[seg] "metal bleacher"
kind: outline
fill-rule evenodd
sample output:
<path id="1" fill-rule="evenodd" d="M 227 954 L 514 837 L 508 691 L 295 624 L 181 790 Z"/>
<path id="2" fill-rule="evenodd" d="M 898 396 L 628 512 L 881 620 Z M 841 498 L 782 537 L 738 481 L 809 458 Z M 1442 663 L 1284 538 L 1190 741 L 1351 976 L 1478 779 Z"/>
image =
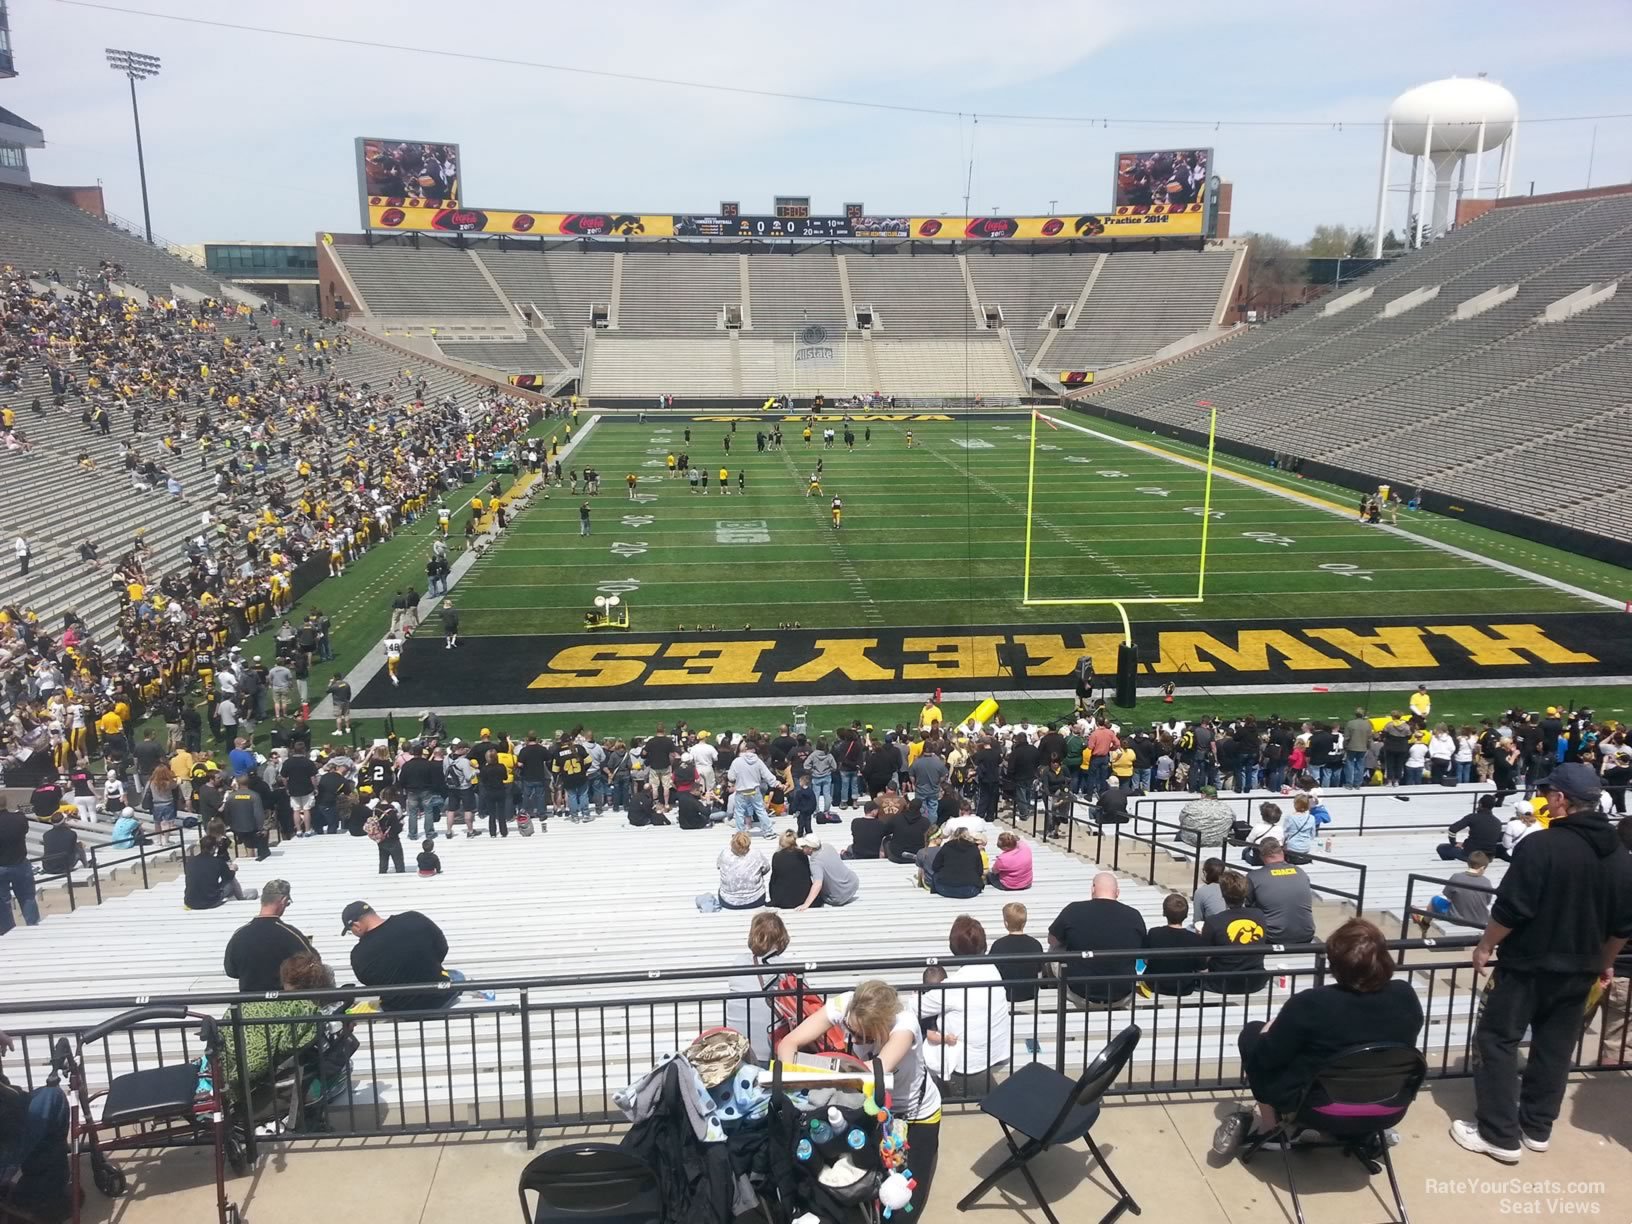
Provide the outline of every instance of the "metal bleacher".
<path id="1" fill-rule="evenodd" d="M 1533 511 L 1536 483 L 1545 483 L 1549 518 L 1632 540 L 1632 459 L 1612 428 L 1632 402 L 1632 294 L 1622 292 L 1591 308 L 1553 323 L 1540 319 L 1548 306 L 1589 285 L 1624 284 L 1632 275 L 1632 194 L 1626 193 L 1501 207 L 1346 287 L 1352 306 L 1340 298 L 1302 308 L 1220 345 L 1096 389 L 1094 402 L 1152 421 L 1195 428 L 1202 420 L 1198 397 L 1218 405 L 1220 434 L 1254 442 L 1273 436 L 1276 448 L 1409 486 L 1463 496 L 1522 512 Z M 1511 285 L 1517 293 L 1488 309 L 1457 319 L 1456 308 L 1481 294 Z M 1542 464 L 1556 441 L 1569 445 L 1582 461 Z M 1389 315 L 1387 306 L 1419 290 L 1427 300 Z"/>
<path id="2" fill-rule="evenodd" d="M 626 974 L 624 980 L 532 990 L 534 1043 L 547 1031 L 553 1055 L 548 1066 L 534 1065 L 532 1092 L 542 1101 L 587 1100 L 596 1104 L 721 1016 L 723 981 L 668 978 L 655 971 L 736 963 L 744 949 L 750 912 L 697 913 L 693 896 L 712 890 L 728 830 L 634 829 L 618 813 L 583 826 L 557 822 L 531 839 L 439 840 L 443 876 L 375 875 L 375 846 L 364 839 L 338 836 L 283 843 L 264 864 L 240 860 L 239 878 L 249 893 L 270 877 L 290 880 L 297 903 L 288 914 L 346 982 L 352 939 L 336 932 L 340 909 L 361 896 L 384 915 L 413 909 L 427 914 L 446 932 L 449 965 L 475 980 Z M 7 940 L 8 1000 L 63 1000 L 63 1009 L 0 1016 L 0 1025 L 14 1031 L 70 1028 L 96 1022 L 102 1010 L 72 1006 L 75 999 L 231 991 L 220 961 L 229 934 L 256 911 L 247 903 L 199 912 L 183 911 L 180 879 L 15 931 Z M 1039 936 L 1063 905 L 1088 896 L 1095 864 L 1050 844 L 1034 844 L 1035 884 L 1020 895 L 989 889 L 973 900 L 949 901 L 914 888 L 911 869 L 882 861 L 858 861 L 861 894 L 851 907 L 782 914 L 793 938 L 786 959 L 805 966 L 816 989 L 847 987 L 849 975 L 822 968 L 869 954 L 901 959 L 943 956 L 952 918 L 971 913 L 995 938 L 1006 901 L 1023 900 Z M 412 1044 L 388 1027 L 359 1026 L 363 1049 L 353 1061 L 355 1102 L 403 1112 L 428 1099 L 456 1108 L 521 1093 L 516 992 L 501 990 L 487 1015 L 469 1015 L 491 1005 L 469 995 L 449 1013 L 455 1022 L 425 1024 Z M 1266 1019 L 1305 979 L 1309 956 L 1270 952 L 1266 965 L 1277 978 L 1260 994 L 1197 1007 L 1141 999 L 1106 1013 L 1071 1013 L 1059 1028 L 1051 1008 L 1015 1009 L 1015 1036 L 1036 1034 L 1035 1057 L 1051 1061 L 1063 1042 L 1065 1065 L 1081 1066 L 1106 1036 L 1134 1018 L 1151 1034 L 1137 1054 L 1145 1076 L 1229 1039 L 1246 1019 Z M 1375 865 L 1369 890 L 1386 888 L 1379 878 L 1431 867 L 1428 835 L 1392 833 L 1387 815 L 1369 818 L 1367 835 L 1343 834 L 1346 858 L 1364 841 Z M 1424 1039 L 1454 1050 L 1466 1041 L 1469 1007 L 1444 991 L 1426 996 L 1431 1022 Z M 1121 898 L 1157 926 L 1165 890 L 1123 879 Z M 1425 801 L 1414 817 L 1465 807 L 1473 788 Z M 715 1002 L 645 1007 L 642 999 L 706 996 Z M 901 987 L 917 984 L 920 969 L 880 972 Z M 841 846 L 848 840 L 842 826 L 821 832 Z M 135 1054 L 120 1048 L 109 1052 L 116 1063 Z"/>

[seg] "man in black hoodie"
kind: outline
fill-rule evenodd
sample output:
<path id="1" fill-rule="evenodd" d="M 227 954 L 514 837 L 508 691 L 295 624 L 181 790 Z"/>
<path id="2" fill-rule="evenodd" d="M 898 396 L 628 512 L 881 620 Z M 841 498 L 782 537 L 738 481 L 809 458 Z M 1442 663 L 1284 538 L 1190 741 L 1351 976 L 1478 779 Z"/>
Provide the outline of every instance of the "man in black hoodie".
<path id="1" fill-rule="evenodd" d="M 1632 863 L 1598 806 L 1602 784 L 1592 767 L 1578 762 L 1556 766 L 1543 784 L 1552 818 L 1549 827 L 1524 839 L 1499 887 L 1489 923 L 1471 959 L 1481 973 L 1500 946 L 1498 969 L 1475 1034 L 1476 1121 L 1454 1121 L 1450 1131 L 1457 1144 L 1510 1165 L 1518 1162 L 1525 1148 L 1545 1152 L 1560 1107 L 1574 1047 L 1581 1033 L 1585 1004 L 1595 980 L 1609 971 L 1632 932 Z M 1517 1071 L 1517 1048 L 1528 1026 L 1532 1036 L 1522 1079 Z"/>

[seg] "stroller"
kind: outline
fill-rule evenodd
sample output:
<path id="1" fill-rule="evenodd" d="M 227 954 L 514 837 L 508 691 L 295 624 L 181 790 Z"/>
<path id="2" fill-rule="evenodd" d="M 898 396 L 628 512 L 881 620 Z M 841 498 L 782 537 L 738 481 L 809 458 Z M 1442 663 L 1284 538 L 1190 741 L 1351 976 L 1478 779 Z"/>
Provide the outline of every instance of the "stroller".
<path id="1" fill-rule="evenodd" d="M 218 1224 L 240 1224 L 240 1208 L 226 1197 L 226 1167 L 240 1174 L 247 1168 L 243 1151 L 227 1125 L 222 1093 L 221 1039 L 216 1019 L 180 1006 L 152 1006 L 125 1012 L 81 1033 L 76 1046 L 62 1037 L 53 1049 L 52 1069 L 67 1078 L 71 1103 L 69 1135 L 72 1223 L 80 1224 L 81 1155 L 88 1157 L 94 1186 L 106 1197 L 117 1198 L 127 1189 L 127 1175 L 107 1158 L 110 1151 L 207 1144 L 213 1148 Z M 128 1031 L 133 1052 L 136 1032 L 158 1020 L 195 1021 L 203 1048 L 204 1070 L 196 1056 L 164 1065 L 112 1076 L 103 1092 L 91 1093 L 86 1076 L 86 1048 Z"/>

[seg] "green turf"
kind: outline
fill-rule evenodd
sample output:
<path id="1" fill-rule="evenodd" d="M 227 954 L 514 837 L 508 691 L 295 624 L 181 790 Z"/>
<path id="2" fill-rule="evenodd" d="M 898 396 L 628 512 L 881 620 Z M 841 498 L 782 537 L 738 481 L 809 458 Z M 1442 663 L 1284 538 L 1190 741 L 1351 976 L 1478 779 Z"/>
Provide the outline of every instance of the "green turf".
<path id="1" fill-rule="evenodd" d="M 590 538 L 578 536 L 578 498 L 561 489 L 521 518 L 457 589 L 468 634 L 574 632 L 598 590 L 623 588 L 637 630 L 671 630 L 681 625 L 846 627 L 1114 621 L 1110 608 L 1022 606 L 1029 426 L 1025 421 L 912 422 L 915 447 L 905 447 L 905 424 L 873 422 L 871 445 L 832 449 L 802 444 L 797 423 L 784 423 L 785 450 L 756 454 L 753 420 L 739 424 L 728 459 L 721 447 L 727 424 L 603 420 L 570 460 L 604 474 Z M 1380 614 L 1522 614 L 1600 608 L 1572 594 L 1231 481 L 1214 480 L 1205 605 L 1138 608 L 1140 619 L 1269 620 Z M 1064 429 L 1043 431 L 1037 459 L 1030 594 L 1043 598 L 1172 598 L 1196 593 L 1204 476 L 1169 460 Z M 1404 513 L 1400 525 L 1472 550 L 1618 596 L 1632 587 L 1631 574 L 1432 516 Z M 669 449 L 688 449 L 695 465 L 729 466 L 731 495 L 697 494 L 663 474 Z M 822 497 L 805 496 L 806 478 L 818 459 L 825 461 Z M 844 501 L 844 529 L 830 529 L 827 504 L 834 493 Z M 641 475 L 642 505 L 626 500 L 623 476 Z M 1352 494 L 1302 486 L 1347 506 Z M 1093 421 L 1091 427 L 1128 436 L 1135 432 Z M 746 472 L 746 493 L 737 492 L 737 472 Z M 764 542 L 734 542 L 758 531 Z"/>

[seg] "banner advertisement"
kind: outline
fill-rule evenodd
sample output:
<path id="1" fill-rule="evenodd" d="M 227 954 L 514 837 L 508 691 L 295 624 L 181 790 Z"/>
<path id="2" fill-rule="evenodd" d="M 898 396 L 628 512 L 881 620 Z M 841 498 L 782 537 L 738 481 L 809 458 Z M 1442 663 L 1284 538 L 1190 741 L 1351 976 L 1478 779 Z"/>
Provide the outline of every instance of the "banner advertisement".
<path id="1" fill-rule="evenodd" d="M 1068 387 L 1077 387 L 1091 385 L 1095 380 L 1095 371 L 1062 371 L 1058 379 L 1062 385 Z"/>
<path id="2" fill-rule="evenodd" d="M 370 195 L 366 205 L 367 229 L 391 231 L 530 235 L 552 238 L 693 238 L 805 240 L 1036 241 L 1087 239 L 1142 239 L 1167 236 L 1196 237 L 1205 233 L 1202 202 L 1123 207 L 1108 213 L 1050 217 L 1032 216 L 925 217 L 887 216 L 781 218 L 761 215 L 728 217 L 698 214 L 562 213 L 433 206 L 412 198 Z"/>

